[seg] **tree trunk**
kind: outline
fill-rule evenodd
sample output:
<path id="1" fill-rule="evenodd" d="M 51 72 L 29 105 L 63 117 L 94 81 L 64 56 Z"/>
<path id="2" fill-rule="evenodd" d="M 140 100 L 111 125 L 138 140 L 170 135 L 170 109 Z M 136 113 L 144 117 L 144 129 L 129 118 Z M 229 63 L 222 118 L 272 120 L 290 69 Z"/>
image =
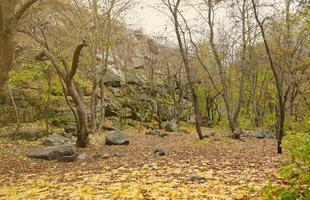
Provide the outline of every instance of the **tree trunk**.
<path id="1" fill-rule="evenodd" d="M 274 76 L 276 88 L 277 90 L 278 106 L 277 113 L 277 129 L 278 149 L 278 154 L 282 154 L 282 146 L 281 148 L 282 140 L 284 135 L 284 131 L 285 111 L 285 101 L 283 98 L 283 83 L 280 79 L 278 69 L 277 69 L 273 59 L 271 53 L 268 42 L 266 37 L 265 32 L 263 25 L 259 19 L 256 6 L 256 3 L 252 0 L 252 2 L 255 18 L 258 25 L 261 31 L 265 48 L 268 58 L 270 66 Z"/>
<path id="2" fill-rule="evenodd" d="M 218 67 L 220 74 L 219 74 L 223 89 L 223 93 L 222 94 L 227 113 L 229 124 L 229 126 L 233 134 L 232 136 L 235 140 L 240 138 L 240 130 L 238 126 L 238 124 L 234 119 L 234 118 L 230 104 L 229 99 L 229 91 L 228 89 L 226 76 L 224 71 L 224 67 L 220 59 L 218 51 L 214 43 L 214 25 L 212 20 L 213 4 L 212 0 L 208 0 L 208 23 L 210 30 L 210 40 L 209 38 L 211 48 Z"/>
<path id="3" fill-rule="evenodd" d="M 97 87 L 97 81 L 95 80 L 93 80 L 93 83 L 91 97 L 91 123 L 90 121 L 91 127 L 91 132 L 94 133 L 97 131 L 97 108 L 96 110 L 97 106 L 97 91 L 96 93 Z"/>
<path id="4" fill-rule="evenodd" d="M 64 71 L 62 67 L 59 63 L 56 58 L 51 52 L 46 49 L 41 52 L 36 58 L 39 60 L 45 60 L 42 58 L 46 57 L 50 60 L 58 75 L 61 81 L 62 80 L 65 82 L 66 88 L 71 96 L 76 108 L 78 116 L 79 127 L 79 131 L 77 137 L 76 146 L 84 148 L 89 144 L 88 134 L 89 136 L 87 117 L 87 112 L 83 100 L 83 95 L 78 86 L 73 79 L 76 73 L 78 66 L 80 54 L 84 47 L 89 46 L 84 42 L 83 42 L 77 46 L 75 50 L 73 55 L 72 64 L 70 72 Z M 68 64 L 64 64 L 65 61 L 61 63 L 66 66 Z"/>
<path id="5" fill-rule="evenodd" d="M 77 91 L 73 81 L 65 82 L 73 101 L 77 110 L 79 123 L 80 127 L 77 137 L 76 145 L 79 147 L 86 148 L 89 143 L 88 135 L 89 133 L 87 123 L 87 112 L 83 102 L 80 96 Z"/>
<path id="6" fill-rule="evenodd" d="M 282 103 L 279 103 L 279 108 L 278 106 L 279 111 L 278 118 L 277 131 L 278 147 L 277 145 L 278 149 L 278 154 L 282 154 L 282 141 L 284 134 L 284 130 L 285 114 L 285 106 L 283 105 L 283 101 Z"/>
<path id="7" fill-rule="evenodd" d="M 99 82 L 100 96 L 100 117 L 98 130 L 101 130 L 103 125 L 103 121 L 105 117 L 105 107 L 104 103 L 105 105 L 104 100 L 104 84 L 102 78 Z"/>
<path id="8" fill-rule="evenodd" d="M 188 58 L 188 49 L 186 49 L 186 44 L 182 42 L 180 26 L 178 19 L 180 0 L 177 0 L 176 4 L 173 9 L 173 7 L 169 3 L 169 8 L 171 12 L 172 16 L 173 14 L 175 32 L 177 37 L 179 48 L 181 55 L 185 68 L 189 85 L 193 100 L 193 104 L 195 115 L 195 122 L 196 130 L 200 140 L 204 138 L 202 134 L 200 122 L 200 113 L 199 109 L 198 98 L 194 88 L 194 84 L 190 73 L 190 68 Z M 185 35 L 183 32 L 183 37 L 185 37 Z"/>
<path id="9" fill-rule="evenodd" d="M 0 36 L 0 90 L 3 89 L 3 88 L 5 84 L 8 79 L 9 72 L 13 66 L 14 62 L 15 52 L 15 43 L 12 35 L 7 35 L 7 34 L 3 36 Z"/>
<path id="10" fill-rule="evenodd" d="M 15 45 L 14 38 L 16 31 L 16 26 L 17 22 L 14 15 L 15 11 L 15 8 L 17 4 L 16 0 L 14 1 L 10 1 L 10 2 L 3 0 L 1 0 L 0 3 L 0 90 L 2 90 L 5 84 L 8 79 L 8 76 L 9 72 L 13 66 L 14 62 L 15 50 Z"/>
<path id="11" fill-rule="evenodd" d="M 15 0 L 0 0 L 0 90 L 2 90 L 8 78 L 9 71 L 12 69 L 14 63 L 15 51 L 15 43 L 14 39 L 19 21 L 27 10 L 29 9 L 31 5 L 35 3 L 38 0 L 28 0 L 23 3 L 17 7 L 19 1 Z"/>

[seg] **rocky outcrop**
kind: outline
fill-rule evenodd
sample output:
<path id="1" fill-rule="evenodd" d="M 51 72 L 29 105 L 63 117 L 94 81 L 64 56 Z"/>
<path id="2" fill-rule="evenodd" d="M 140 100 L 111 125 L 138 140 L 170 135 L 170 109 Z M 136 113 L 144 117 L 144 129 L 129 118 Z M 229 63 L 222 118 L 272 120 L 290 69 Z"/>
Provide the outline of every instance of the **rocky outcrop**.
<path id="1" fill-rule="evenodd" d="M 142 74 L 137 72 L 133 70 L 130 70 L 126 72 L 126 83 L 129 84 L 144 85 L 146 84 L 146 78 Z"/>
<path id="2" fill-rule="evenodd" d="M 105 84 L 108 85 L 115 87 L 120 87 L 124 82 L 125 84 L 125 73 L 120 68 L 115 65 L 109 65 L 107 68 L 105 75 L 103 79 Z"/>
<path id="3" fill-rule="evenodd" d="M 43 137 L 47 134 L 45 130 L 39 129 L 28 129 L 24 130 L 22 129 L 17 132 L 18 133 L 14 132 L 9 132 L 7 135 L 7 137 L 17 140 L 35 141 Z"/>
<path id="4" fill-rule="evenodd" d="M 144 85 L 146 84 L 146 79 L 143 74 L 140 73 L 134 70 L 129 70 L 125 71 L 119 67 L 115 65 L 109 65 L 103 79 L 105 84 L 109 86 L 116 87 L 120 87 L 125 83 L 129 84 Z"/>

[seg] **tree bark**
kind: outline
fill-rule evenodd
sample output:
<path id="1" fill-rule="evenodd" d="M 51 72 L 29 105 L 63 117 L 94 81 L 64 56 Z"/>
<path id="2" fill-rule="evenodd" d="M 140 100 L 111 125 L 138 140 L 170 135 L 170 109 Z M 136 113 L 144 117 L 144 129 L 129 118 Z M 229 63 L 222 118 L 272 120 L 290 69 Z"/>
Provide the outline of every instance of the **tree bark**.
<path id="1" fill-rule="evenodd" d="M 210 30 L 210 38 L 209 40 L 212 51 L 219 70 L 220 79 L 222 84 L 223 89 L 223 93 L 222 94 L 227 113 L 230 128 L 233 134 L 233 138 L 235 139 L 239 139 L 240 137 L 240 130 L 238 126 L 238 124 L 234 119 L 234 118 L 229 100 L 229 92 L 227 84 L 226 77 L 224 70 L 224 67 L 220 59 L 219 54 L 214 42 L 214 26 L 212 18 L 213 8 L 213 4 L 212 0 L 208 0 L 208 23 Z"/>
<path id="2" fill-rule="evenodd" d="M 72 61 L 72 66 L 70 72 L 65 72 L 67 71 L 63 70 L 59 63 L 57 62 L 56 58 L 52 53 L 47 50 L 43 50 L 39 56 L 37 56 L 37 59 L 41 59 L 46 56 L 51 62 L 58 74 L 64 82 L 66 86 L 66 87 L 69 92 L 77 111 L 79 124 L 79 130 L 77 135 L 77 139 L 76 143 L 77 147 L 81 147 L 84 148 L 88 146 L 89 142 L 88 136 L 89 134 L 86 108 L 83 101 L 83 98 L 79 93 L 73 79 L 78 67 L 79 60 L 80 54 L 83 48 L 84 47 L 88 45 L 84 42 L 77 46 L 74 52 L 73 58 Z"/>
<path id="3" fill-rule="evenodd" d="M 85 106 L 80 96 L 77 91 L 73 81 L 71 80 L 70 80 L 66 82 L 66 85 L 68 89 L 76 108 L 78 114 L 78 118 L 80 127 L 77 137 L 76 145 L 79 147 L 86 148 L 89 143 L 88 135 L 89 135 L 87 120 L 87 114 Z"/>
<path id="4" fill-rule="evenodd" d="M 194 84 L 190 73 L 190 68 L 188 59 L 188 55 L 185 42 L 183 43 L 181 34 L 180 30 L 180 26 L 178 18 L 180 0 L 177 0 L 175 5 L 173 6 L 172 6 L 170 1 L 168 1 L 168 7 L 170 11 L 173 16 L 175 32 L 177 37 L 179 48 L 181 55 L 185 68 L 189 85 L 191 93 L 193 100 L 193 104 L 195 115 L 195 122 L 196 130 L 200 140 L 204 138 L 202 134 L 201 127 L 200 111 L 199 110 L 198 98 L 194 88 Z"/>
<path id="5" fill-rule="evenodd" d="M 283 99 L 283 84 L 279 77 L 279 74 L 277 69 L 274 63 L 269 46 L 265 33 L 265 31 L 263 25 L 259 19 L 257 11 L 256 4 L 254 0 L 252 0 L 252 2 L 254 13 L 255 18 L 258 25 L 261 31 L 265 48 L 268 58 L 270 66 L 274 76 L 276 88 L 277 90 L 278 106 L 277 113 L 277 128 L 278 150 L 278 154 L 282 154 L 282 147 L 281 147 L 284 134 L 284 130 L 285 112 L 285 103 Z"/>
<path id="6" fill-rule="evenodd" d="M 16 6 L 18 5 L 17 0 L 0 0 L 0 90 L 2 90 L 5 84 L 8 79 L 8 75 L 14 64 L 15 50 L 15 43 L 14 38 L 17 31 L 18 24 L 20 20 L 24 14 L 37 0 L 29 0 L 25 2 L 25 3 L 18 7 Z"/>

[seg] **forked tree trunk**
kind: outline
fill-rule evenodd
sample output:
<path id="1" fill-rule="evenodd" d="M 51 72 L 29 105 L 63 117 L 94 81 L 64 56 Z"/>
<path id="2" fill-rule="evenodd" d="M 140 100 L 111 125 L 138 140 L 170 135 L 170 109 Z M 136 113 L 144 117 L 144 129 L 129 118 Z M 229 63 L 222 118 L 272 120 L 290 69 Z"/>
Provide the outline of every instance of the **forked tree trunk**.
<path id="1" fill-rule="evenodd" d="M 69 72 L 65 71 L 61 66 L 54 55 L 49 51 L 44 49 L 38 57 L 37 55 L 37 59 L 41 60 L 45 57 L 47 57 L 51 62 L 60 77 L 64 82 L 66 86 L 66 87 L 69 92 L 77 111 L 78 117 L 79 126 L 79 130 L 77 135 L 77 139 L 76 143 L 77 147 L 81 147 L 83 148 L 87 147 L 89 143 L 89 139 L 88 138 L 89 134 L 86 108 L 84 104 L 82 95 L 79 94 L 76 83 L 75 84 L 73 78 L 76 73 L 78 67 L 79 57 L 83 47 L 88 46 L 85 42 L 83 42 L 77 46 L 74 52 L 71 69 Z"/>

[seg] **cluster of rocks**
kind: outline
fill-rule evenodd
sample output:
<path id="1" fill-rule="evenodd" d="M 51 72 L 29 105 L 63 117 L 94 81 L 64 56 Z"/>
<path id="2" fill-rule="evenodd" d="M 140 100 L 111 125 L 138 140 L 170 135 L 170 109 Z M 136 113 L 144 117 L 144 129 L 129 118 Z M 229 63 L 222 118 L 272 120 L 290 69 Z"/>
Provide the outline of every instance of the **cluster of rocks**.
<path id="1" fill-rule="evenodd" d="M 32 158 L 42 159 L 49 160 L 57 160 L 63 162 L 71 162 L 77 159 L 77 158 L 84 159 L 85 155 L 79 155 L 76 153 L 76 149 L 74 144 L 72 138 L 66 137 L 62 135 L 55 134 L 49 136 L 44 140 L 43 144 L 46 147 L 41 147 L 32 149 L 27 152 L 27 157 Z M 111 131 L 106 134 L 105 145 L 129 145 L 129 140 L 127 136 L 123 133 L 119 131 Z M 115 156 L 117 155 L 100 155 L 100 157 L 108 157 Z"/>
<path id="2" fill-rule="evenodd" d="M 56 160 L 60 162 L 72 162 L 76 160 L 85 160 L 89 158 L 97 158 L 106 159 L 116 157 L 123 157 L 123 154 L 116 153 L 110 154 L 112 153 L 97 153 L 93 155 L 88 155 L 85 153 L 78 155 L 76 148 L 71 139 L 61 135 L 51 135 L 46 138 L 43 143 L 44 147 L 40 147 L 31 149 L 25 155 L 30 158 L 49 160 Z M 105 145 L 129 145 L 129 140 L 127 135 L 119 131 L 114 130 L 107 133 L 105 140 Z M 153 153 L 157 156 L 165 156 L 166 152 L 160 148 L 156 148 Z"/>
<path id="3" fill-rule="evenodd" d="M 111 86 L 115 88 L 121 87 L 122 85 L 127 84 L 131 84 L 142 85 L 146 84 L 146 79 L 142 74 L 137 72 L 134 70 L 129 70 L 125 71 L 117 66 L 115 65 L 109 65 L 107 69 L 103 80 L 104 80 L 105 85 Z"/>

